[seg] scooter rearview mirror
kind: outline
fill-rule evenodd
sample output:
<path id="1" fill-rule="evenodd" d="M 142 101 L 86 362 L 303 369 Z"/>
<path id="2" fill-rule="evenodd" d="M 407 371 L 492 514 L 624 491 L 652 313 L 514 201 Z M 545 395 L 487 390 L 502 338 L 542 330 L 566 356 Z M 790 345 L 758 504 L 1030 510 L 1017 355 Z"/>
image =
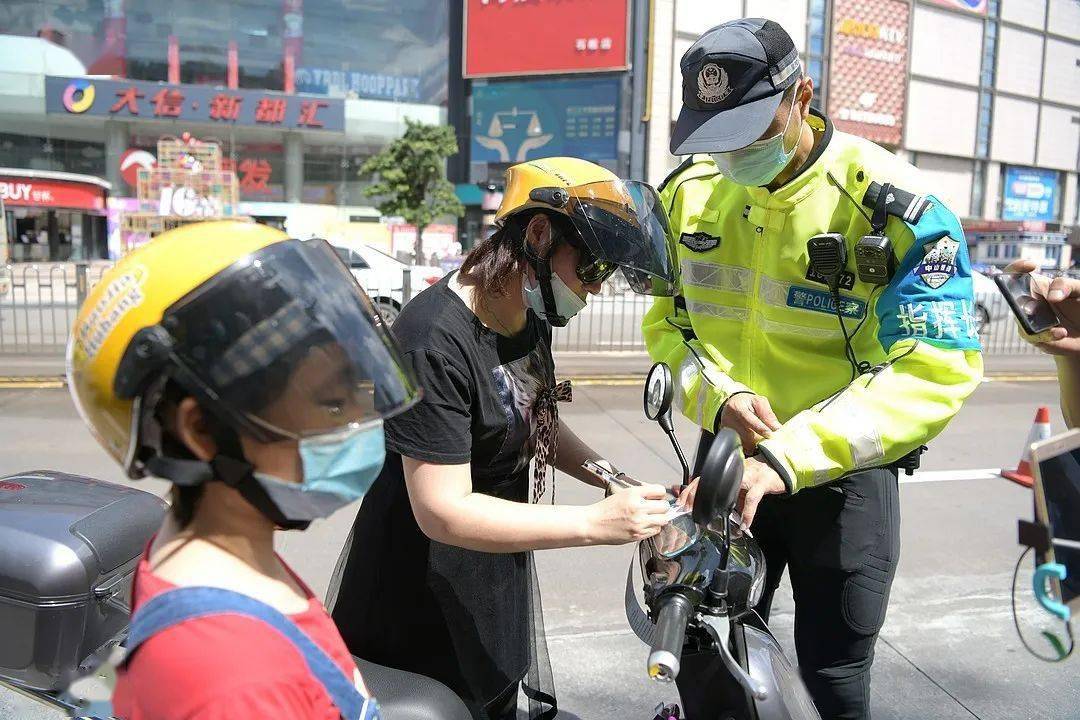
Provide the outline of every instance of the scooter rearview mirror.
<path id="1" fill-rule="evenodd" d="M 672 405 L 674 393 L 674 384 L 671 369 L 666 363 L 661 362 L 653 365 L 648 374 L 645 384 L 643 401 L 645 414 L 649 419 L 657 422 L 668 436 L 680 461 L 683 471 L 683 480 L 681 484 L 685 487 L 689 482 L 689 466 L 674 432 L 672 413 Z"/>
<path id="2" fill-rule="evenodd" d="M 674 388 L 671 370 L 667 363 L 655 363 L 650 370 L 646 380 L 644 392 L 644 410 L 646 415 L 650 420 L 658 422 L 663 426 L 666 420 L 670 425 L 671 410 Z"/>
<path id="3" fill-rule="evenodd" d="M 703 465 L 694 500 L 692 515 L 696 524 L 706 526 L 717 518 L 726 517 L 737 500 L 744 469 L 744 461 L 739 437 L 733 430 L 725 428 L 718 433 L 710 447 Z"/>

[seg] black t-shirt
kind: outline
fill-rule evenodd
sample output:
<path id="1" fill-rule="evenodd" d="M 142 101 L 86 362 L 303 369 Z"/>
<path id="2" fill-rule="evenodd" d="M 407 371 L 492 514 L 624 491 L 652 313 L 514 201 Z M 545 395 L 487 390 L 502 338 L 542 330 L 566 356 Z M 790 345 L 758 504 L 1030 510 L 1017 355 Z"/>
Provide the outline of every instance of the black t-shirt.
<path id="1" fill-rule="evenodd" d="M 473 491 L 522 503 L 529 499 L 529 466 L 534 450 L 535 422 L 532 410 L 539 391 L 554 384 L 554 367 L 550 350 L 551 328 L 530 312 L 525 330 L 509 339 L 486 328 L 449 285 L 449 276 L 421 293 L 403 308 L 392 330 L 424 393 L 421 401 L 410 410 L 386 422 L 387 458 L 382 472 L 361 506 L 337 578 L 338 592 L 332 615 L 352 653 L 361 658 L 434 677 L 450 686 L 471 705 L 482 705 L 522 678 L 529 666 L 531 563 L 527 553 L 482 553 L 431 541 L 420 530 L 414 518 L 404 480 L 401 456 L 444 465 L 470 463 Z"/>

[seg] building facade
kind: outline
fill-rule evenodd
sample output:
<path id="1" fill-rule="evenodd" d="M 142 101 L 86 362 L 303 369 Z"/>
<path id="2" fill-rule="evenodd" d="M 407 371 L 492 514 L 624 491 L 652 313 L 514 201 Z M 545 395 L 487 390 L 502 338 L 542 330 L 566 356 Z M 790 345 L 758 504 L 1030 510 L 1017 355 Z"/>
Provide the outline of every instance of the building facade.
<path id="1" fill-rule="evenodd" d="M 844 131 L 860 134 L 900 154 L 922 170 L 931 188 L 963 218 L 978 261 L 998 267 L 1019 256 L 1038 258 L 1046 267 L 1067 268 L 1070 262 L 1066 238 L 1080 223 L 1077 180 L 1080 167 L 1080 1 L 1060 0 L 655 0 L 648 161 L 648 180 L 658 183 L 679 161 L 667 152 L 670 127 L 680 106 L 679 58 L 704 30 L 722 22 L 744 16 L 765 16 L 782 24 L 791 35 L 816 86 L 816 104 Z"/>
<path id="2" fill-rule="evenodd" d="M 134 195 L 135 170 L 152 162 L 158 138 L 187 136 L 218 143 L 239 181 L 240 213 L 276 222 L 298 236 L 319 232 L 329 219 L 379 222 L 358 172 L 363 161 L 403 133 L 405 117 L 442 124 L 447 118 L 450 29 L 448 4 L 442 0 L 396 0 L 392 3 L 358 3 L 351 0 L 238 0 L 213 4 L 195 0 L 6 0 L 0 7 L 0 198 L 4 202 L 9 260 L 63 260 L 116 255 L 117 247 L 101 241 L 109 208 Z M 75 191 L 93 186 L 105 189 L 109 201 L 101 208 Z"/>

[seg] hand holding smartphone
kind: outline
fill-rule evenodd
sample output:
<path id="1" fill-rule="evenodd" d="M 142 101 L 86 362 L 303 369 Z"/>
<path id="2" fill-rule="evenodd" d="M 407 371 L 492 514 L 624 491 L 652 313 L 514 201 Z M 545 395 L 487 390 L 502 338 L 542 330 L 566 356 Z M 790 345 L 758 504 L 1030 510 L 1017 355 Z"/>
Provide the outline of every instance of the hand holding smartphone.
<path id="1" fill-rule="evenodd" d="M 1030 335 L 1036 335 L 1059 325 L 1060 319 L 1042 294 L 1042 290 L 1035 287 L 1037 279 L 1031 273 L 1003 273 L 996 275 L 993 279 L 1004 296 L 1011 310 L 1026 333 Z"/>

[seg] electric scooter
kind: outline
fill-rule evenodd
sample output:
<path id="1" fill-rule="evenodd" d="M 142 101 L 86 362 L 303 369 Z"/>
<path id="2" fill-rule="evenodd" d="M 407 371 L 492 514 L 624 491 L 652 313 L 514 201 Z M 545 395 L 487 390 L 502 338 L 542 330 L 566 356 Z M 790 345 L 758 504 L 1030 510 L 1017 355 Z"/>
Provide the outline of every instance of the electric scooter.
<path id="1" fill-rule="evenodd" d="M 33 471 L 0 479 L 0 685 L 76 718 L 112 718 L 111 695 L 129 626 L 132 578 L 143 551 L 162 521 L 166 505 L 154 494 L 85 477 L 50 471 Z M 450 689 L 433 679 L 356 659 L 364 680 L 379 702 L 384 720 L 472 720 L 466 706 Z"/>
<path id="2" fill-rule="evenodd" d="M 765 561 L 757 542 L 731 517 L 741 484 L 744 461 L 738 436 L 729 429 L 717 434 L 703 466 L 691 512 L 675 518 L 658 535 L 639 544 L 639 559 L 648 617 L 641 611 L 628 578 L 627 615 L 635 631 L 650 647 L 647 663 L 648 676 L 659 682 L 677 682 L 683 709 L 665 708 L 657 715 L 662 720 L 821 720 L 805 685 L 765 623 L 753 609 L 764 591 Z M 659 423 L 670 439 L 683 467 L 685 487 L 690 470 L 674 433 L 671 412 L 674 385 L 670 368 L 662 363 L 653 366 L 646 381 L 644 400 L 646 416 Z"/>

